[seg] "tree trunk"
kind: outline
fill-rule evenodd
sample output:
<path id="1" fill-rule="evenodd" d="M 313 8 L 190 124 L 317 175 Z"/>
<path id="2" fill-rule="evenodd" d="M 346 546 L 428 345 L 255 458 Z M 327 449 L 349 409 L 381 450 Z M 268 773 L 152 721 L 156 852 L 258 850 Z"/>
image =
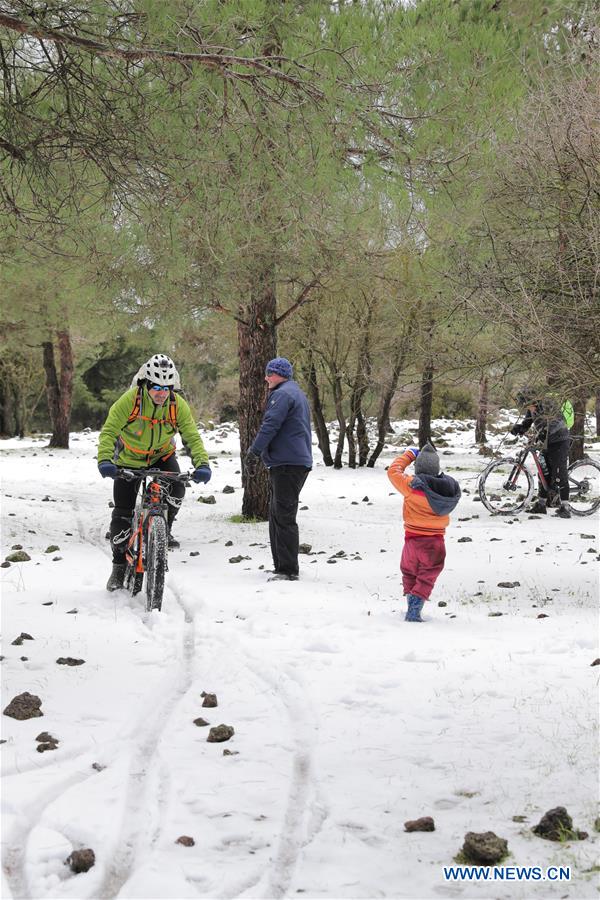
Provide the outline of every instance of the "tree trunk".
<path id="1" fill-rule="evenodd" d="M 569 462 L 572 463 L 583 458 L 584 452 L 585 416 L 587 400 L 579 398 L 573 401 L 574 415 L 574 422 L 571 429 L 571 433 L 573 440 L 570 450 L 569 457 Z"/>
<path id="2" fill-rule="evenodd" d="M 267 519 L 269 504 L 269 484 L 267 471 L 261 466 L 257 475 L 249 479 L 245 470 L 245 456 L 260 427 L 265 407 L 266 393 L 264 374 L 266 363 L 276 355 L 276 296 L 273 269 L 267 266 L 254 286 L 249 307 L 241 309 L 238 325 L 239 379 L 239 396 L 238 415 L 244 491 L 242 505 L 242 515 L 248 518 Z"/>
<path id="3" fill-rule="evenodd" d="M 595 405 L 596 427 L 596 436 L 600 436 L 600 393 L 597 393 L 595 400 Z"/>
<path id="4" fill-rule="evenodd" d="M 341 375 L 335 372 L 333 383 L 333 391 L 336 415 L 339 425 L 339 435 L 334 460 L 334 468 L 341 469 L 343 464 L 342 457 L 346 433 L 346 422 L 343 410 L 343 399 L 341 381 Z"/>
<path id="5" fill-rule="evenodd" d="M 365 304 L 360 320 L 357 324 L 360 329 L 361 337 L 356 371 L 350 399 L 350 416 L 347 428 L 349 467 L 356 468 L 356 443 L 354 432 L 356 427 L 359 447 L 359 465 L 364 465 L 364 458 L 361 464 L 360 458 L 364 456 L 364 446 L 366 441 L 368 454 L 368 438 L 362 414 L 362 402 L 369 385 L 372 370 L 371 349 L 371 326 L 375 301 L 375 297 L 369 297 L 363 292 Z"/>
<path id="6" fill-rule="evenodd" d="M 0 434 L 5 436 L 12 437 L 17 433 L 15 418 L 14 397 L 14 388 L 12 383 L 6 375 L 0 379 Z"/>
<path id="7" fill-rule="evenodd" d="M 346 436 L 348 444 L 348 466 L 353 469 L 356 468 L 356 443 L 354 433 L 354 421 L 351 417 L 346 426 Z"/>
<path id="8" fill-rule="evenodd" d="M 60 363 L 60 373 L 57 372 L 55 361 L 55 349 L 52 341 L 46 341 L 42 345 L 48 407 L 52 428 L 52 435 L 48 447 L 65 449 L 69 449 L 69 432 L 72 402 L 74 372 L 72 350 L 69 333 L 66 329 L 56 333 L 57 346 Z"/>
<path id="9" fill-rule="evenodd" d="M 323 461 L 326 466 L 332 466 L 333 462 L 328 431 L 323 413 L 322 406 L 314 361 L 311 359 L 308 367 L 305 373 L 308 391 L 312 409 L 314 423 L 318 441 L 318 445 L 323 457 Z"/>
<path id="10" fill-rule="evenodd" d="M 487 427 L 488 405 L 488 377 L 482 374 L 479 384 L 479 396 L 477 416 L 475 430 L 475 439 L 476 443 L 487 443 L 487 438 L 486 431 Z"/>
<path id="11" fill-rule="evenodd" d="M 357 413 L 357 435 L 359 450 L 359 466 L 362 467 L 366 465 L 369 452 L 369 447 L 368 436 L 365 418 L 360 407 Z"/>
<path id="12" fill-rule="evenodd" d="M 433 382 L 434 368 L 432 360 L 428 360 L 423 369 L 420 394 L 420 405 L 418 435 L 419 447 L 422 448 L 427 442 L 431 441 L 431 418 L 433 395 Z"/>

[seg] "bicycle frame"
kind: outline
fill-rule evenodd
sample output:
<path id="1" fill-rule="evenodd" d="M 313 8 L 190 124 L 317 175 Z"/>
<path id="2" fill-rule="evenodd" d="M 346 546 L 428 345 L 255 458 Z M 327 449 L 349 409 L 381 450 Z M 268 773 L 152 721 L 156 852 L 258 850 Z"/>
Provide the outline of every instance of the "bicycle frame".
<path id="1" fill-rule="evenodd" d="M 518 454 L 515 464 L 505 485 L 506 489 L 511 489 L 519 471 L 525 468 L 525 464 L 527 457 L 531 454 L 536 468 L 538 477 L 541 485 L 547 493 L 549 490 L 549 485 L 541 464 L 539 456 L 539 450 L 530 443 Z"/>
<path id="2" fill-rule="evenodd" d="M 144 554 L 147 526 L 151 516 L 160 516 L 167 520 L 167 503 L 166 498 L 169 488 L 168 482 L 177 479 L 168 476 L 176 476 L 178 480 L 188 480 L 177 473 L 163 472 L 159 470 L 151 473 L 147 472 L 140 476 L 132 470 L 128 470 L 128 478 L 132 479 L 136 477 L 140 477 L 140 499 L 139 504 L 134 514 L 134 527 L 128 542 L 125 556 L 128 563 L 133 566 L 136 573 L 142 575 L 145 571 L 145 558 Z M 160 484 L 161 478 L 164 483 Z"/>

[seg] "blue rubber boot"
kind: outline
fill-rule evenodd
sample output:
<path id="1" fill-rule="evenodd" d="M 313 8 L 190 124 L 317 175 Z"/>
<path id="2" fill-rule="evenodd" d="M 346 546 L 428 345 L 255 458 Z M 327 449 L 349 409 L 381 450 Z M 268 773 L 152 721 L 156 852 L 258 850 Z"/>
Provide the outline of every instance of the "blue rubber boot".
<path id="1" fill-rule="evenodd" d="M 407 594 L 408 608 L 405 617 L 405 621 L 414 622 L 424 622 L 420 615 L 424 604 L 424 600 L 416 595 L 412 594 Z"/>

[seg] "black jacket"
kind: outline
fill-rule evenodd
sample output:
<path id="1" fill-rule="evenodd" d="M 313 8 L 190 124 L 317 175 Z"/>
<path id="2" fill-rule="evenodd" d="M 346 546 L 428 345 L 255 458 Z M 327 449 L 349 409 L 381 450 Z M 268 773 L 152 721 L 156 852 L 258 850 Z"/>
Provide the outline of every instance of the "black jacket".
<path id="1" fill-rule="evenodd" d="M 546 400 L 537 403 L 534 414 L 528 409 L 522 422 L 514 426 L 511 430 L 514 435 L 524 435 L 533 425 L 536 440 L 546 445 L 560 443 L 570 440 L 570 434 L 566 423 L 558 404 L 552 400 Z"/>

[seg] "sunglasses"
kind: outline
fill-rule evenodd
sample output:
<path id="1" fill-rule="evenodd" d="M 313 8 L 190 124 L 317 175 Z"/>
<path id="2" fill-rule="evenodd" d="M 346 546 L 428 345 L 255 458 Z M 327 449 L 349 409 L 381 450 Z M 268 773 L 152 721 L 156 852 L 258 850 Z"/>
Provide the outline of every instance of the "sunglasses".
<path id="1" fill-rule="evenodd" d="M 170 388 L 169 386 L 153 384 L 149 386 L 149 390 L 151 390 L 159 392 L 167 392 L 171 389 Z"/>

